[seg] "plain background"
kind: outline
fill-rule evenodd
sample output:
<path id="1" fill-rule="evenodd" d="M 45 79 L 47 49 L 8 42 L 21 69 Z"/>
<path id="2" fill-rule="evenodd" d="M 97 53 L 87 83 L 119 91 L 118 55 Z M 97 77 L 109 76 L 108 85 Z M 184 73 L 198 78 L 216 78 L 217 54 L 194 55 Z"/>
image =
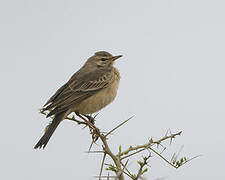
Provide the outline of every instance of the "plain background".
<path id="1" fill-rule="evenodd" d="M 206 180 L 217 179 L 224 179 L 224 151 L 225 87 L 224 83 L 225 71 L 225 0 L 148 0 L 144 1 L 118 0 L 109 1 L 103 0 L 19 0 L 1 0 L 0 5 L 0 74 L 1 85 L 0 102 L 1 108 L 0 145 L 0 179 L 37 180 L 53 179 L 55 180 L 94 179 L 93 176 L 98 175 L 102 156 L 85 153 L 91 141 L 88 129 L 83 130 L 73 122 L 65 121 L 60 125 L 45 150 L 34 150 L 33 147 L 43 133 L 44 128 L 50 121 L 37 111 L 56 90 L 68 80 L 72 74 L 80 68 L 88 57 L 92 56 L 96 51 L 105 50 L 115 55 L 125 55 L 115 64 L 121 73 L 121 82 L 116 100 L 106 108 L 101 111 L 97 119 L 97 125 L 103 130 L 107 131 L 132 115 L 136 115 L 131 121 L 117 131 L 110 139 L 111 148 L 116 152 L 121 143 L 123 150 L 131 145 L 144 144 L 151 136 L 155 139 L 162 137 L 169 128 L 173 132 L 183 131 L 182 136 L 178 137 L 170 147 L 167 142 L 168 150 L 165 155 L 169 158 L 184 145 L 181 155 L 191 157 L 202 154 L 203 156 L 176 170 L 155 156 L 150 160 L 151 166 L 149 171 L 146 175 L 146 179 L 166 179 L 177 180 L 202 179 Z M 130 169 L 137 170 L 135 158 L 129 165 Z"/>

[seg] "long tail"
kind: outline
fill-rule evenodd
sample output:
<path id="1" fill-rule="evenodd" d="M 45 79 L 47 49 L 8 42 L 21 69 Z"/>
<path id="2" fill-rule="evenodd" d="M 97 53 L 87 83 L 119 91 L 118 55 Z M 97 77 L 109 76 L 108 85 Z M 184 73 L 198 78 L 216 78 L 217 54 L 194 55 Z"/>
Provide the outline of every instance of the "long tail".
<path id="1" fill-rule="evenodd" d="M 62 112 L 56 115 L 55 116 L 52 122 L 49 126 L 46 132 L 45 133 L 34 147 L 35 149 L 40 148 L 40 149 L 42 148 L 44 149 L 52 135 L 62 120 L 64 115 L 65 115 L 65 112 Z"/>

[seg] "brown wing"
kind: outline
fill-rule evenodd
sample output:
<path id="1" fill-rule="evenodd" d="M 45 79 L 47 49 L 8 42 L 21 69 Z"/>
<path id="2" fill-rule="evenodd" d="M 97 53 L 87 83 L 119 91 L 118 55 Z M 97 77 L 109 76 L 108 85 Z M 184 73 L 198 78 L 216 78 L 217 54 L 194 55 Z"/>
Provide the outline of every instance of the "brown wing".
<path id="1" fill-rule="evenodd" d="M 82 101 L 93 95 L 104 88 L 108 87 L 108 86 L 113 80 L 113 78 L 112 73 L 103 71 L 98 69 L 91 71 L 84 70 L 84 68 L 81 68 L 78 72 L 74 74 L 68 82 L 59 89 L 56 92 L 47 102 L 44 106 L 48 105 L 47 107 L 43 108 L 44 111 L 49 109 L 50 113 L 46 116 L 48 117 L 52 115 L 56 114 L 69 109 L 75 105 L 80 103 Z"/>

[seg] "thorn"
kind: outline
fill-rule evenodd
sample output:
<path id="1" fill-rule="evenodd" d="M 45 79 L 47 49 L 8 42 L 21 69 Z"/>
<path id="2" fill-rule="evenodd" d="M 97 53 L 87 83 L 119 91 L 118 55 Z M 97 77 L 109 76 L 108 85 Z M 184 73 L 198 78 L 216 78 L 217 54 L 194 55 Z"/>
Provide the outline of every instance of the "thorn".
<path id="1" fill-rule="evenodd" d="M 132 116 L 126 120 L 124 121 L 120 124 L 114 128 L 104 136 L 106 137 L 114 131 L 127 122 L 134 117 L 134 115 Z"/>

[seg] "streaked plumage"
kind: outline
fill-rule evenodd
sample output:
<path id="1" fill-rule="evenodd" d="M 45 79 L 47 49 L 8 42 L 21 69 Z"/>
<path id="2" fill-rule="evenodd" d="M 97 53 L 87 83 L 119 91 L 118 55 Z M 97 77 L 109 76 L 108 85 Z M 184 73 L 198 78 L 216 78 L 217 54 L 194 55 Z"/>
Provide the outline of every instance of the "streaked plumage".
<path id="1" fill-rule="evenodd" d="M 35 148 L 40 148 L 45 147 L 54 131 L 60 122 L 68 115 L 72 112 L 76 112 L 84 115 L 93 113 L 98 111 L 107 105 L 112 102 L 116 95 L 120 78 L 119 71 L 113 66 L 114 60 L 115 60 L 122 56 L 113 56 L 109 53 L 104 51 L 96 52 L 95 55 L 89 58 L 82 68 L 75 73 L 69 80 L 69 81 L 56 91 L 56 92 L 47 102 L 44 106 L 43 111 L 49 111 L 47 117 L 54 115 L 54 118 L 52 123 L 47 131 L 40 140 L 35 146 Z"/>

